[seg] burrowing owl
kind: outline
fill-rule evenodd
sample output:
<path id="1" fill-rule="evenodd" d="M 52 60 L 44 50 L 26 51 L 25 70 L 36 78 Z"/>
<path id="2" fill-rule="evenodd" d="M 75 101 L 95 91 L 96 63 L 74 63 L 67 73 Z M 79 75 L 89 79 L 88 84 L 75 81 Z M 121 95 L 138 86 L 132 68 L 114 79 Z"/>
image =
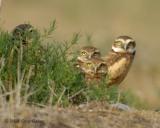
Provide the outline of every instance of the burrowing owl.
<path id="1" fill-rule="evenodd" d="M 19 50 L 20 46 L 21 43 L 22 45 L 22 46 L 24 53 L 23 55 L 25 59 L 24 60 L 30 56 L 31 56 L 33 60 L 35 56 L 35 58 L 37 63 L 34 65 L 37 65 L 32 67 L 38 68 L 37 64 L 38 65 L 42 63 L 45 63 L 46 61 L 43 56 L 46 51 L 46 49 L 40 44 L 39 35 L 38 31 L 33 26 L 29 24 L 21 24 L 17 26 L 13 29 L 12 34 L 13 40 Z M 37 69 L 35 69 L 36 71 L 34 72 L 37 72 Z M 28 57 L 25 57 L 26 56 Z"/>
<path id="2" fill-rule="evenodd" d="M 135 55 L 136 49 L 135 50 L 136 44 L 135 42 L 131 37 L 127 36 L 118 36 L 120 37 L 116 38 L 112 46 L 112 49 L 107 56 L 103 58 L 105 60 L 108 67 L 108 85 L 117 85 L 121 83 L 123 81 L 127 74 L 129 70 Z"/>
<path id="3" fill-rule="evenodd" d="M 82 63 L 80 63 L 80 68 L 83 73 L 84 73 L 86 82 L 88 83 L 93 82 L 99 82 L 103 78 L 105 77 L 107 73 L 107 69 L 108 69 L 105 61 L 99 58 L 93 58 L 86 60 Z"/>
<path id="4" fill-rule="evenodd" d="M 37 34 L 37 32 L 32 25 L 28 24 L 21 24 L 17 26 L 13 29 L 12 34 L 14 40 L 22 42 L 23 47 L 24 46 L 29 44 L 28 43 L 32 42 L 33 36 L 35 34 Z"/>
<path id="5" fill-rule="evenodd" d="M 90 46 L 85 46 L 80 49 L 78 54 L 76 66 L 79 67 L 81 64 L 82 63 L 89 60 L 89 59 L 94 58 L 100 58 L 101 57 L 101 53 L 100 52 L 96 47 Z"/>
<path id="6" fill-rule="evenodd" d="M 100 51 L 96 48 L 92 46 L 84 46 L 86 47 L 82 47 L 80 51 L 78 52 L 80 52 L 78 57 L 77 60 L 82 61 L 83 61 L 93 58 L 99 58 L 101 55 Z"/>

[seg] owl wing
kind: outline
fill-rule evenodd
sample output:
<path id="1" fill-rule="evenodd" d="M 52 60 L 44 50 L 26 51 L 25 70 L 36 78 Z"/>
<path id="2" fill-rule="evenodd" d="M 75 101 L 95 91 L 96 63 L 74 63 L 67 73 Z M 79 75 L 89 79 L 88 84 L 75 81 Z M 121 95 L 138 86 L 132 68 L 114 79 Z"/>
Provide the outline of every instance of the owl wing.
<path id="1" fill-rule="evenodd" d="M 108 56 L 103 57 L 103 60 L 105 60 L 107 64 L 107 66 L 111 66 L 112 65 L 116 63 L 114 62 L 117 62 L 121 59 L 123 55 L 115 52 L 110 51 L 107 55 Z"/>
<path id="2" fill-rule="evenodd" d="M 132 62 L 133 58 L 130 54 L 124 53 L 117 53 L 110 51 L 112 52 L 109 52 L 107 56 L 103 58 L 106 62 L 108 67 L 108 71 L 109 83 L 117 83 L 119 84 L 125 77 L 129 69 Z"/>

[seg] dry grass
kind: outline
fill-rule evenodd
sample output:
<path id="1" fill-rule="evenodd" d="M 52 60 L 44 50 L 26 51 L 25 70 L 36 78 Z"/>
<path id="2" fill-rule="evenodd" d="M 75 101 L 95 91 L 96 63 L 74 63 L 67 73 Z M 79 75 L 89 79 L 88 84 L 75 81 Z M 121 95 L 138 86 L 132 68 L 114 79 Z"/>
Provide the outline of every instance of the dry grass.
<path id="1" fill-rule="evenodd" d="M 159 128 L 160 124 L 160 114 L 159 112 L 147 111 L 138 111 L 136 110 L 129 112 L 114 110 L 107 104 L 102 103 L 98 103 L 96 104 L 88 104 L 87 107 L 83 108 L 75 107 L 74 106 L 66 108 L 60 108 L 56 107 L 50 108 L 46 107 L 42 108 L 36 107 L 21 106 L 20 108 L 11 108 L 6 106 L 5 110 L 0 110 L 2 116 L 0 118 L 0 126 L 3 128 L 12 128 L 10 127 L 17 128 L 44 128 L 48 127 L 49 128 L 123 128 Z"/>

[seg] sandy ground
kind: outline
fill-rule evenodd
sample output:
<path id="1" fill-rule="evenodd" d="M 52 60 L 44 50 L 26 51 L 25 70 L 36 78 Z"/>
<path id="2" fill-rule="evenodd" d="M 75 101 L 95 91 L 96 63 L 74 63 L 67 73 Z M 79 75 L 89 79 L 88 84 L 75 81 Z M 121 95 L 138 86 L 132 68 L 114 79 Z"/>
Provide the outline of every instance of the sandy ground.
<path id="1" fill-rule="evenodd" d="M 50 108 L 28 107 L 24 106 L 26 107 L 21 106 L 20 108 L 9 109 L 5 110 L 1 110 L 0 123 L 0 128 L 54 128 L 160 128 L 160 113 L 158 112 L 150 111 L 146 111 L 142 110 L 142 111 L 137 110 L 127 111 L 122 111 L 115 109 L 111 108 L 110 105 L 102 103 L 90 103 L 92 104 L 82 105 L 77 107 L 74 106 L 66 108 L 62 108 L 58 107 Z"/>

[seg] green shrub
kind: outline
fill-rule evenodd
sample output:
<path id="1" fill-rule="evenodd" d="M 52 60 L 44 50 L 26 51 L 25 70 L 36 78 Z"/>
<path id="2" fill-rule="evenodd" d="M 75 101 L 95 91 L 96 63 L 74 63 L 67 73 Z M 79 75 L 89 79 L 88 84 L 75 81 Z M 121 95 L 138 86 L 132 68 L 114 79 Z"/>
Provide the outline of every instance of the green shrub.
<path id="1" fill-rule="evenodd" d="M 74 34 L 70 41 L 58 41 L 54 38 L 52 36 L 55 30 L 55 20 L 47 30 L 46 28 L 42 34 L 37 29 L 37 33 L 32 35 L 32 40 L 27 47 L 22 45 L 21 40 L 14 40 L 11 34 L 7 32 L 0 30 L 0 50 L 1 58 L 4 58 L 4 65 L 1 61 L 1 68 L 0 72 L 1 84 L 0 83 L 2 95 L 9 97 L 5 98 L 9 101 L 14 99 L 14 103 L 34 103 L 46 105 L 48 104 L 52 105 L 56 105 L 67 106 L 71 104 L 78 104 L 95 100 L 100 101 L 106 101 L 112 103 L 117 102 L 118 98 L 118 93 L 119 91 L 117 86 L 109 87 L 102 82 L 97 85 L 86 86 L 83 74 L 79 71 L 78 71 L 74 65 L 75 64 L 76 54 L 72 55 L 71 59 L 68 59 L 68 54 L 72 47 L 78 43 L 79 38 L 79 34 Z M 124 103 L 128 102 L 128 95 L 126 98 L 124 93 L 120 99 Z M 7 96 L 4 94 L 10 92 Z"/>

